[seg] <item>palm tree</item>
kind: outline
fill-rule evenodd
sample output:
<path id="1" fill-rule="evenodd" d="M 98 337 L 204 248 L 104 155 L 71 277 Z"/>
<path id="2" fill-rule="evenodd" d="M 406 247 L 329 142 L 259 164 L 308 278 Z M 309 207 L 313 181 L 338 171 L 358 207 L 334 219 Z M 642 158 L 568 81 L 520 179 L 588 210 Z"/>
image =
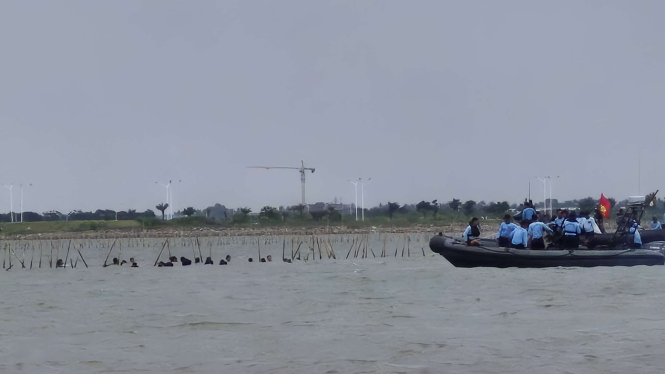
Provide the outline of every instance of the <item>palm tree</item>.
<path id="1" fill-rule="evenodd" d="M 156 209 L 162 212 L 162 218 L 164 221 L 165 217 L 165 211 L 169 206 L 168 202 L 163 204 L 158 204 L 156 207 Z"/>

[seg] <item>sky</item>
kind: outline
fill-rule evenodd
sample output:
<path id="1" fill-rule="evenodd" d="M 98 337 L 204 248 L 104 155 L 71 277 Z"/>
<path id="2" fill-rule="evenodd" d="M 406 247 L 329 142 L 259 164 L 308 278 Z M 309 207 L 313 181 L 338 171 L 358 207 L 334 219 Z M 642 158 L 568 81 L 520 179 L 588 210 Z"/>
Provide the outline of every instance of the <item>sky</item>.
<path id="1" fill-rule="evenodd" d="M 43 1 L 8 0 L 0 2 L 0 162 L 0 184 L 24 184 L 24 209 L 41 212 L 49 210 L 146 209 L 165 201 L 165 188 L 155 183 L 173 180 L 173 208 L 205 207 L 218 202 L 231 208 L 291 205 L 300 203 L 299 171 L 247 169 L 254 165 L 315 167 L 317 172 L 307 175 L 307 202 L 354 201 L 354 188 L 347 180 L 372 179 L 363 186 L 366 207 L 392 201 L 407 203 L 430 200 L 522 201 L 527 195 L 530 181 L 533 201 L 542 201 L 543 184 L 534 177 L 551 176 L 553 197 L 562 200 L 603 194 L 620 199 L 665 188 L 665 130 L 661 114 L 665 104 L 665 1 L 309 1 L 165 1 Z M 0 188 L 0 211 L 9 212 L 9 189 Z M 12 188 L 15 212 L 19 203 L 19 187 Z"/>

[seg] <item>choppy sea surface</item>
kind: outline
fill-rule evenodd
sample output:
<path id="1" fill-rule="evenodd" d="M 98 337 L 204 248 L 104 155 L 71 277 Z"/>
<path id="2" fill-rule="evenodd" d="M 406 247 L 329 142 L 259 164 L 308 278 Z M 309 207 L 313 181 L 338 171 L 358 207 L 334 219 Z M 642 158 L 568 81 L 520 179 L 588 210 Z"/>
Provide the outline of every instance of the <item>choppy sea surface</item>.
<path id="1" fill-rule="evenodd" d="M 255 253 L 239 245 L 214 249 L 215 262 L 228 253 L 234 258 L 228 266 L 152 267 L 158 248 L 124 248 L 122 258 L 136 257 L 141 268 L 101 267 L 107 252 L 105 248 L 81 250 L 91 267 L 87 269 L 80 264 L 74 269 L 20 269 L 20 265 L 0 273 L 0 372 L 5 373 L 478 373 L 652 373 L 665 371 L 665 267 L 516 269 L 458 269 L 425 248 L 426 257 L 412 250 L 411 257 L 344 258 L 346 250 L 337 250 L 337 260 L 327 259 L 289 264 L 281 262 L 281 243 L 263 248 L 262 255 L 273 254 L 273 263 L 246 262 Z M 175 254 L 192 257 L 190 248 Z"/>

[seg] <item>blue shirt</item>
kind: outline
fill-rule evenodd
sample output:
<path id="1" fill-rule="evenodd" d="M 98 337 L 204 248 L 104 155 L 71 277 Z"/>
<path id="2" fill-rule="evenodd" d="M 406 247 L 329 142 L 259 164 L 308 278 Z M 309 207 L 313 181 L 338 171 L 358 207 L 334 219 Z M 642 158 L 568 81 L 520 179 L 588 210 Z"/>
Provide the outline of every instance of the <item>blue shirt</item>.
<path id="1" fill-rule="evenodd" d="M 511 242 L 513 245 L 517 245 L 522 244 L 526 247 L 528 242 L 528 235 L 527 230 L 521 227 L 518 227 L 513 230 L 512 234 L 512 238 Z"/>
<path id="2" fill-rule="evenodd" d="M 577 235 L 581 234 L 581 228 L 578 222 L 576 221 L 572 221 L 566 220 L 563 225 L 563 231 L 565 235 Z"/>
<path id="3" fill-rule="evenodd" d="M 510 238 L 512 233 L 515 228 L 519 227 L 519 226 L 513 223 L 508 223 L 502 222 L 500 225 L 498 232 L 496 237 L 497 239 L 501 237 Z"/>
<path id="4" fill-rule="evenodd" d="M 522 219 L 525 220 L 532 220 L 534 216 L 536 213 L 534 209 L 530 207 L 526 208 L 522 211 Z"/>
<path id="5" fill-rule="evenodd" d="M 652 220 L 651 225 L 651 229 L 654 230 L 661 230 L 662 228 L 660 222 L 653 222 Z"/>
<path id="6" fill-rule="evenodd" d="M 555 223 L 557 227 L 562 227 L 563 221 L 564 223 L 565 218 L 561 217 L 561 218 L 558 217 L 554 219 L 554 223 Z"/>
<path id="7" fill-rule="evenodd" d="M 641 236 L 638 229 L 642 227 L 638 225 L 634 225 L 634 226 L 630 228 L 630 233 L 633 233 L 634 235 L 634 243 L 641 244 L 642 244 L 641 237 Z"/>
<path id="8" fill-rule="evenodd" d="M 528 230 L 528 235 L 529 235 L 534 239 L 538 239 L 543 237 L 543 230 L 545 230 L 549 232 L 554 232 L 548 226 L 541 222 L 535 222 L 531 224 L 530 223 Z"/>
<path id="9" fill-rule="evenodd" d="M 472 230 L 471 227 L 472 226 L 467 226 L 462 236 L 463 236 L 464 241 L 469 241 L 475 239 L 475 237 L 471 235 Z"/>

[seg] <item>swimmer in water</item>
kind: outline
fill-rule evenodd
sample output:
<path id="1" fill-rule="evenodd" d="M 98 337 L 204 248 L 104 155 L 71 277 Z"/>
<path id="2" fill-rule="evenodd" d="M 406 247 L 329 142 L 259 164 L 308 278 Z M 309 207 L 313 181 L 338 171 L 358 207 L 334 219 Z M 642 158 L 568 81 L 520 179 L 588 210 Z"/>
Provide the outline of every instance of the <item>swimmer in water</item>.
<path id="1" fill-rule="evenodd" d="M 269 255 L 266 257 L 267 261 L 268 262 L 272 262 L 272 257 L 273 256 Z"/>
<path id="2" fill-rule="evenodd" d="M 176 256 L 173 256 L 169 257 L 169 262 L 176 263 L 174 262 L 178 262 L 178 260 Z"/>
<path id="3" fill-rule="evenodd" d="M 249 257 L 248 262 L 253 262 L 253 260 L 254 259 L 250 258 Z"/>
<path id="4" fill-rule="evenodd" d="M 219 265 L 226 265 L 229 263 L 223 259 L 221 261 L 220 259 Z"/>
<path id="5" fill-rule="evenodd" d="M 169 261 L 170 262 L 162 262 L 160 261 L 158 265 L 158 267 L 173 267 L 173 263 Z"/>
<path id="6" fill-rule="evenodd" d="M 197 264 L 201 262 L 200 258 L 199 257 L 195 257 L 195 263 Z"/>
<path id="7" fill-rule="evenodd" d="M 261 258 L 260 261 L 260 262 L 265 263 L 266 261 L 266 259 L 265 258 Z"/>
<path id="8" fill-rule="evenodd" d="M 207 257 L 205 263 L 205 265 L 212 265 L 214 264 L 211 258 L 212 257 Z"/>
<path id="9" fill-rule="evenodd" d="M 284 258 L 283 261 L 283 262 L 288 263 L 292 263 L 291 259 Z"/>
<path id="10" fill-rule="evenodd" d="M 130 263 L 132 264 L 131 267 L 134 268 L 138 268 L 138 264 L 136 263 L 134 258 L 130 258 Z"/>
<path id="11" fill-rule="evenodd" d="M 56 262 L 56 268 L 59 268 L 64 267 L 64 263 L 62 259 L 58 259 Z"/>
<path id="12" fill-rule="evenodd" d="M 186 266 L 191 265 L 192 261 L 184 257 L 181 257 L 180 259 L 182 266 Z"/>
<path id="13" fill-rule="evenodd" d="M 230 263 L 231 259 L 231 257 L 232 256 L 228 255 L 225 257 L 226 262 L 229 263 Z"/>

